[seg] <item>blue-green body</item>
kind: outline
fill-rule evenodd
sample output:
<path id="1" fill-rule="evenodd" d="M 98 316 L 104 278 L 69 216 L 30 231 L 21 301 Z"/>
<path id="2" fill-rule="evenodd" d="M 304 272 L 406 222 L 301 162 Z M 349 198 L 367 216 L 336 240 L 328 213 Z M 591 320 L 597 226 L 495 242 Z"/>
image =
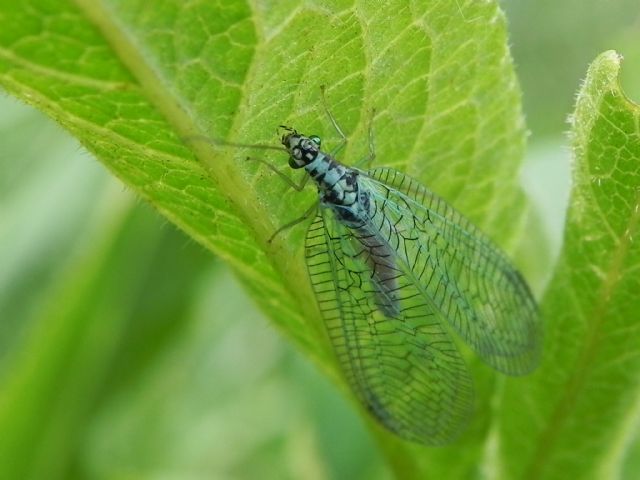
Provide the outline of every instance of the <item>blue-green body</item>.
<path id="1" fill-rule="evenodd" d="M 488 364 L 505 374 L 518 375 L 530 372 L 538 364 L 542 334 L 536 304 L 526 283 L 504 254 L 484 235 L 458 212 L 415 180 L 393 169 L 381 168 L 366 172 L 343 165 L 320 149 L 320 140 L 288 129 L 281 141 L 290 155 L 291 168 L 304 168 L 318 188 L 320 209 L 307 234 L 306 255 L 310 277 L 328 332 L 348 381 L 361 401 L 385 427 L 406 439 L 427 444 L 445 444 L 460 434 L 472 412 L 473 390 L 471 378 L 451 334 L 455 331 Z"/>
<path id="2" fill-rule="evenodd" d="M 331 210 L 336 219 L 351 230 L 368 253 L 367 261 L 371 270 L 372 280 L 376 285 L 375 295 L 378 307 L 389 317 L 398 313 L 398 307 L 395 295 L 396 284 L 395 279 L 397 275 L 394 260 L 394 256 L 378 228 L 371 228 L 370 221 L 375 215 L 375 203 L 371 202 L 371 192 L 360 184 L 360 171 L 344 166 L 329 155 L 321 151 L 313 136 L 309 140 L 292 132 L 283 142 L 294 158 L 298 151 L 304 154 L 305 163 L 303 167 L 318 187 L 320 206 Z"/>

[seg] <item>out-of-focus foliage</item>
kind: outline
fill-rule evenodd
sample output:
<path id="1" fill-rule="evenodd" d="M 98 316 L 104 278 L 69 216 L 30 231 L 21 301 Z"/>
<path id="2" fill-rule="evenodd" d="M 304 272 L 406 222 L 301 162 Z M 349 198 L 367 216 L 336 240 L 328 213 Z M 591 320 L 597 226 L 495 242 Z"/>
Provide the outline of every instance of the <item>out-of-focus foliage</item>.
<path id="1" fill-rule="evenodd" d="M 546 137 L 556 137 L 567 129 L 567 117 L 572 110 L 578 84 L 585 74 L 586 67 L 597 55 L 606 50 L 613 49 L 621 53 L 625 59 L 624 66 L 620 74 L 625 91 L 633 98 L 640 99 L 640 10 L 636 0 L 536 0 L 505 0 L 503 5 L 507 12 L 513 54 L 523 93 L 523 101 L 528 127 L 534 134 L 534 141 Z"/>
<path id="2" fill-rule="evenodd" d="M 384 466 L 373 458 L 373 446 L 361 422 L 325 378 L 282 343 L 224 267 L 199 246 L 167 224 L 147 206 L 139 202 L 45 117 L 10 99 L 0 97 L 0 135 L 4 142 L 0 163 L 2 169 L 0 303 L 0 418 L 5 434 L 0 437 L 0 478 L 157 478 L 176 471 L 178 476 L 249 478 L 331 478 L 338 472 L 354 478 L 382 478 Z"/>

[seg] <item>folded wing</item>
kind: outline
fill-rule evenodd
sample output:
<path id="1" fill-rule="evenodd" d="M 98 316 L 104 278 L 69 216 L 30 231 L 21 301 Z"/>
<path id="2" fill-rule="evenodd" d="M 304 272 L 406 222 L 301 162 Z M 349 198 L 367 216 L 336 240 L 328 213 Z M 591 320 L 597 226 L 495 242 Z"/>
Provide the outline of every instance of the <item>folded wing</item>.
<path id="1" fill-rule="evenodd" d="M 513 375 L 525 374 L 534 369 L 539 361 L 542 339 L 541 321 L 535 301 L 525 281 L 501 250 L 454 208 L 413 179 L 393 169 L 379 167 L 360 177 L 363 187 L 372 193 L 376 209 L 371 220 L 371 227 L 387 239 L 391 250 L 396 252 L 396 264 L 412 281 L 432 311 L 451 325 L 482 359 L 499 371 Z"/>
<path id="2" fill-rule="evenodd" d="M 390 253 L 380 249 L 379 241 L 371 241 L 372 232 L 354 231 L 338 222 L 330 209 L 323 208 L 308 231 L 306 245 L 307 263 L 312 284 L 332 342 L 347 379 L 360 400 L 376 418 L 390 430 L 406 439 L 427 444 L 442 444 L 451 441 L 462 431 L 471 413 L 473 394 L 472 383 L 466 366 L 448 333 L 441 327 L 440 314 L 426 298 L 413 277 L 391 263 L 384 264 L 384 272 L 375 272 L 372 266 L 381 264 L 379 258 L 387 258 Z M 392 258 L 398 258 L 393 251 Z"/>

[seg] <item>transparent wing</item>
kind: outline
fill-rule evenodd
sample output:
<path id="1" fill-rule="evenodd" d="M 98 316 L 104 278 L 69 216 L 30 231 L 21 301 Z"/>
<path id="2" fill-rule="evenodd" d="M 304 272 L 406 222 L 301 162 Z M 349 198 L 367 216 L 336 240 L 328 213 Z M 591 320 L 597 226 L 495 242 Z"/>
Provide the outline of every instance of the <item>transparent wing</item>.
<path id="1" fill-rule="evenodd" d="M 442 444 L 453 440 L 465 426 L 471 412 L 473 392 L 468 370 L 448 333 L 444 331 L 437 312 L 416 285 L 414 279 L 387 260 L 395 256 L 374 232 L 350 230 L 335 219 L 331 209 L 323 208 L 307 232 L 306 255 L 310 277 L 328 332 L 348 381 L 361 401 L 382 424 L 403 438 L 427 444 Z"/>
<path id="2" fill-rule="evenodd" d="M 397 255 L 396 262 L 412 279 L 432 310 L 438 312 L 486 362 L 498 370 L 511 375 L 528 373 L 535 368 L 539 360 L 542 336 L 541 323 L 536 304 L 525 281 L 503 253 L 483 234 L 456 210 L 417 181 L 393 169 L 379 167 L 360 177 L 359 182 L 372 194 L 376 210 L 371 220 L 371 228 L 380 232 Z"/>

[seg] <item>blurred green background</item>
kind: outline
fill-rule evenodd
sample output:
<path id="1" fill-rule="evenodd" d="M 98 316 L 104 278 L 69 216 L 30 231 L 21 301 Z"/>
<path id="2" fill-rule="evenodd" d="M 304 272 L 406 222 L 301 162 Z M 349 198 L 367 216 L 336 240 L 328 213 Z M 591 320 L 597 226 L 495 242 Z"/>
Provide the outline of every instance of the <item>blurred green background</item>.
<path id="1" fill-rule="evenodd" d="M 6 96 L 0 97 L 0 374 L 2 391 L 22 391 L 21 403 L 0 408 L 26 434 L 23 443 L 15 442 L 15 456 L 31 450 L 40 452 L 33 465 L 34 478 L 296 478 L 386 478 L 390 475 L 359 417 L 326 379 L 277 334 L 240 288 L 229 269 L 139 201 L 48 118 Z M 523 91 L 524 108 L 531 137 L 522 177 L 525 188 L 541 210 L 554 249 L 560 248 L 564 210 L 569 192 L 570 156 L 566 132 L 575 94 L 588 65 L 602 50 L 615 49 L 624 55 L 622 86 L 632 99 L 640 99 L 640 9 L 637 0 L 524 0 L 502 2 L 509 20 L 512 50 Z M 37 446 L 29 432 L 39 432 Z"/>

